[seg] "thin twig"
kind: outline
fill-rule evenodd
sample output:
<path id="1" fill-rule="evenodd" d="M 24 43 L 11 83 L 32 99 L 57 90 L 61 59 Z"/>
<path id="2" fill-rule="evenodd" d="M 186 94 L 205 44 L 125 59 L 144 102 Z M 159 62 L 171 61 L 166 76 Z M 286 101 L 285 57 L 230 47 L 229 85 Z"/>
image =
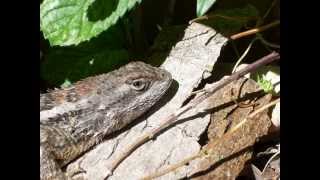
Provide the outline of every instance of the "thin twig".
<path id="1" fill-rule="evenodd" d="M 200 152 L 181 161 L 175 164 L 169 166 L 165 169 L 149 175 L 142 178 L 144 180 L 149 180 L 162 176 L 179 168 L 180 167 L 181 167 L 188 163 L 197 158 L 199 158 L 205 155 L 206 156 L 210 156 L 210 154 L 206 149 L 202 149 Z M 221 137 L 215 141 L 214 142 L 210 147 L 214 147 L 214 146 L 228 137 L 234 132 L 246 123 L 248 118 L 249 119 L 250 119 L 272 106 L 273 106 L 280 101 L 280 98 L 277 99 L 269 103 L 258 109 L 252 113 L 248 115 L 248 117 L 243 120 L 238 124 L 237 123 L 236 127 L 226 133 Z"/>
<path id="2" fill-rule="evenodd" d="M 191 156 L 190 157 L 185 159 L 182 161 L 180 161 L 180 162 L 173 165 L 172 165 L 166 169 L 162 170 L 164 171 L 159 171 L 155 173 L 148 176 L 143 177 L 142 180 L 149 180 L 153 179 L 157 177 L 159 177 L 168 173 L 175 170 L 176 169 L 183 166 L 187 164 L 193 160 L 198 158 L 202 156 L 200 153 L 196 153 L 195 155 Z"/>
<path id="3" fill-rule="evenodd" d="M 279 150 L 274 154 L 272 156 L 268 161 L 263 169 L 262 173 L 263 175 L 265 171 L 268 166 L 274 158 L 280 154 L 280 150 Z"/>
<path id="4" fill-rule="evenodd" d="M 231 130 L 230 128 L 230 132 L 233 132 L 243 125 L 248 119 L 252 118 L 256 115 L 260 113 L 266 109 L 268 109 L 270 107 L 276 105 L 279 101 L 280 103 L 280 98 L 277 99 L 267 104 L 260 108 L 248 115 L 248 117 L 243 120 L 234 127 Z"/>
<path id="5" fill-rule="evenodd" d="M 280 46 L 266 41 L 262 36 L 261 34 L 257 33 L 257 37 L 252 41 L 249 46 L 246 50 L 244 54 L 239 58 L 240 57 L 238 52 L 236 48 L 235 49 L 234 41 L 231 41 L 237 55 L 237 57 L 240 59 L 237 61 L 237 65 L 234 68 L 232 72 L 234 72 L 236 68 L 242 59 L 248 52 L 252 45 L 255 40 L 257 40 L 256 38 L 257 38 L 261 41 L 263 45 L 269 46 L 275 48 L 280 48 Z M 267 17 L 274 6 L 276 4 L 277 0 L 273 0 L 272 4 L 270 6 L 262 18 L 258 19 L 256 23 L 255 28 L 258 28 L 264 21 L 266 17 Z M 266 48 L 268 48 L 267 46 Z"/>
<path id="6" fill-rule="evenodd" d="M 234 35 L 230 36 L 230 39 L 234 40 L 237 39 L 247 36 L 258 33 L 259 32 L 261 32 L 278 25 L 280 24 L 280 20 L 277 20 L 269 24 L 259 27 L 255 28 L 239 33 L 238 33 Z"/>
<path id="7" fill-rule="evenodd" d="M 245 57 L 247 55 L 253 44 L 257 39 L 258 38 L 254 38 L 250 43 L 247 48 L 241 56 L 237 61 L 233 69 L 232 73 L 234 73 L 235 72 L 237 67 L 238 67 L 241 62 Z"/>
<path id="8" fill-rule="evenodd" d="M 106 178 L 110 176 L 120 163 L 134 151 L 138 147 L 154 137 L 154 136 L 177 120 L 180 116 L 189 110 L 195 107 L 213 94 L 218 90 L 230 83 L 238 79 L 246 74 L 255 70 L 260 67 L 276 60 L 280 59 L 280 55 L 276 52 L 273 52 L 268 55 L 263 57 L 257 61 L 251 64 L 228 77 L 220 81 L 213 87 L 207 89 L 207 92 L 201 94 L 190 103 L 177 110 L 176 112 L 170 115 L 162 121 L 163 123 L 159 125 L 159 127 L 150 132 L 145 134 L 138 139 L 114 160 L 109 168 L 107 173 Z"/>

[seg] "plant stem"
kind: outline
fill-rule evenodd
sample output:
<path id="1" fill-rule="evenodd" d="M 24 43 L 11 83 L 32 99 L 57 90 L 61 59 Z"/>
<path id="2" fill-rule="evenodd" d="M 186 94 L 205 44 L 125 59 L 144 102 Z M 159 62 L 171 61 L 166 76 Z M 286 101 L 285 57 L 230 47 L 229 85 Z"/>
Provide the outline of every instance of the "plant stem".
<path id="1" fill-rule="evenodd" d="M 230 39 L 234 40 L 247 36 L 258 33 L 259 32 L 261 32 L 273 27 L 274 27 L 280 24 L 280 20 L 277 20 L 269 24 L 259 27 L 248 30 L 234 35 L 230 36 Z"/>

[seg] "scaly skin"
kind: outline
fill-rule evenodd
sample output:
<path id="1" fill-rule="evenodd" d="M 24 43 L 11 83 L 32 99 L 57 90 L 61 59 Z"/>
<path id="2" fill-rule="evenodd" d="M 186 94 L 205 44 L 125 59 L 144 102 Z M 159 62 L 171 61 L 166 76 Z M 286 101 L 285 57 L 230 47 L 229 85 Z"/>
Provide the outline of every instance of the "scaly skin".
<path id="1" fill-rule="evenodd" d="M 42 180 L 57 179 L 66 179 L 66 175 L 62 172 L 61 168 L 82 154 L 93 146 L 101 142 L 105 136 L 126 126 L 149 109 L 154 104 L 158 101 L 170 86 L 172 79 L 170 73 L 159 68 L 153 67 L 142 62 L 133 62 L 116 70 L 109 73 L 87 78 L 74 84 L 70 87 L 56 90 L 40 95 L 40 177 Z"/>

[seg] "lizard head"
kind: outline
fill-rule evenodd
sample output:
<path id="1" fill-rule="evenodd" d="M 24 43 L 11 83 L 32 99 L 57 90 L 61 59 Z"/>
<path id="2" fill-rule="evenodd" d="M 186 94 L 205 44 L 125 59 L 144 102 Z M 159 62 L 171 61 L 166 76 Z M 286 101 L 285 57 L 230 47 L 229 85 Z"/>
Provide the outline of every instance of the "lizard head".
<path id="1" fill-rule="evenodd" d="M 119 69 L 108 74 L 110 78 L 110 82 L 102 83 L 105 87 L 100 89 L 105 92 L 101 92 L 108 98 L 108 100 L 112 99 L 116 100 L 110 103 L 109 106 L 111 108 L 113 104 L 117 109 L 117 107 L 122 108 L 126 107 L 130 112 L 131 110 L 140 111 L 135 113 L 141 114 L 148 109 L 159 100 L 166 91 L 170 86 L 172 79 L 171 74 L 167 71 L 163 69 L 152 66 L 139 61 L 135 61 L 137 62 L 132 62 L 124 66 Z M 112 96 L 114 98 L 109 98 Z"/>
<path id="2" fill-rule="evenodd" d="M 126 65 L 115 71 L 108 73 L 108 78 L 100 78 L 105 82 L 101 82 L 100 93 L 101 93 L 100 100 L 104 107 L 107 107 L 107 114 L 116 115 L 112 119 L 117 119 L 116 123 L 119 123 L 115 126 L 120 126 L 125 125 L 132 121 L 148 110 L 152 106 L 162 97 L 170 86 L 172 81 L 171 74 L 167 71 L 163 69 L 151 66 L 142 62 L 136 61 L 138 62 L 132 62 Z"/>
<path id="3" fill-rule="evenodd" d="M 101 136 L 120 129 L 128 124 L 148 110 L 152 106 L 162 97 L 170 86 L 172 79 L 171 74 L 166 70 L 149 65 L 142 62 L 132 62 L 120 68 L 106 74 L 90 77 L 76 83 L 70 87 L 65 89 L 56 90 L 50 93 L 40 96 L 40 105 L 45 104 L 40 107 L 40 121 L 44 124 L 55 124 L 61 128 L 63 127 L 74 134 L 78 134 L 74 137 L 82 137 L 84 133 L 89 136 L 93 134 Z M 74 133 L 70 128 L 74 128 Z"/>

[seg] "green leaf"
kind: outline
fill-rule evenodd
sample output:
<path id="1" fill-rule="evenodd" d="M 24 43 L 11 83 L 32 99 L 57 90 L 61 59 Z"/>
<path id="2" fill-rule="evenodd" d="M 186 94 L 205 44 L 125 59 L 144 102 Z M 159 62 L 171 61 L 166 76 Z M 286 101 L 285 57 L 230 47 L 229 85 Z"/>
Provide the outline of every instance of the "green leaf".
<path id="1" fill-rule="evenodd" d="M 267 75 L 262 74 L 261 78 L 258 74 L 257 77 L 257 82 L 260 87 L 264 90 L 264 92 L 268 93 L 272 93 L 274 88 L 273 84 L 272 84 L 271 80 L 268 80 L 266 76 Z"/>
<path id="2" fill-rule="evenodd" d="M 198 17 L 204 15 L 211 7 L 216 1 L 217 0 L 197 0 L 197 15 Z"/>
<path id="3" fill-rule="evenodd" d="M 123 16 L 128 11 L 133 8 L 136 4 L 141 2 L 141 0 L 45 0 L 40 6 L 40 27 L 46 39 L 48 39 L 51 45 L 62 45 L 60 46 L 76 45 L 84 41 L 86 41 L 106 30 L 117 22 L 119 18 Z"/>
<path id="4" fill-rule="evenodd" d="M 104 32 L 96 38 L 94 38 L 88 42 L 82 43 L 76 46 L 64 47 L 56 47 L 50 48 L 48 52 L 45 56 L 44 61 L 41 65 L 41 77 L 49 83 L 55 86 L 60 86 L 63 82 L 64 84 L 66 79 L 72 83 L 86 77 L 94 75 L 108 72 L 123 65 L 127 63 L 129 58 L 128 51 L 123 48 L 123 44 L 124 40 L 121 32 L 117 26 L 114 26 L 108 30 Z"/>

